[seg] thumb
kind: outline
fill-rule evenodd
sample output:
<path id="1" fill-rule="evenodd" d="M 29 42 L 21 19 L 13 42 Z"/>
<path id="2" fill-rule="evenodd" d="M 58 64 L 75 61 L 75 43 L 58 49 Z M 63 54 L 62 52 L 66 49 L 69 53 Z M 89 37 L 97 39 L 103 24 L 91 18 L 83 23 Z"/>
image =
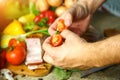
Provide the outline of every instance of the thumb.
<path id="1" fill-rule="evenodd" d="M 53 60 L 54 61 L 51 56 L 50 56 L 46 54 L 45 53 L 43 57 L 44 61 L 46 61 L 48 63 L 53 64 Z"/>
<path id="2" fill-rule="evenodd" d="M 70 37 L 70 40 L 73 36 L 77 35 L 71 31 L 67 29 L 63 30 L 61 33 L 62 37 L 66 39 L 66 38 L 69 39 Z"/>

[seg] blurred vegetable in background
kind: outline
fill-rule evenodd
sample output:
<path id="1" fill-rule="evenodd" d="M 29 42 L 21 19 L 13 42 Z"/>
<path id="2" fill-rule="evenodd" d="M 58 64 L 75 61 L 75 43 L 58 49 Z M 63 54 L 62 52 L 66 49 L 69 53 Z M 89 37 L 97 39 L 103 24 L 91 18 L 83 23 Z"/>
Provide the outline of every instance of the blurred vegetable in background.
<path id="1" fill-rule="evenodd" d="M 7 24 L 8 25 L 11 21 L 12 20 L 28 13 L 29 13 L 29 6 L 28 8 L 29 5 L 28 0 L 0 0 L 0 11 L 1 9 L 0 18 L 0 30 L 1 32 L 4 28 L 4 26 L 5 28 Z"/>

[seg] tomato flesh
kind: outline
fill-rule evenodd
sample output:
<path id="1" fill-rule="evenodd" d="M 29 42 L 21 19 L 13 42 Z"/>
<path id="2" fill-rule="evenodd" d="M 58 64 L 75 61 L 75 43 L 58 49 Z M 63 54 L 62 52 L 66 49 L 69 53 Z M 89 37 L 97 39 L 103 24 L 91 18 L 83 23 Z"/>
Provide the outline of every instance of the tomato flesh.
<path id="1" fill-rule="evenodd" d="M 61 18 L 58 22 L 57 27 L 57 31 L 62 32 L 66 27 L 64 23 L 64 20 L 62 19 Z"/>
<path id="2" fill-rule="evenodd" d="M 62 36 L 59 34 L 55 34 L 52 36 L 51 43 L 54 47 L 58 46 L 62 44 L 63 40 Z"/>

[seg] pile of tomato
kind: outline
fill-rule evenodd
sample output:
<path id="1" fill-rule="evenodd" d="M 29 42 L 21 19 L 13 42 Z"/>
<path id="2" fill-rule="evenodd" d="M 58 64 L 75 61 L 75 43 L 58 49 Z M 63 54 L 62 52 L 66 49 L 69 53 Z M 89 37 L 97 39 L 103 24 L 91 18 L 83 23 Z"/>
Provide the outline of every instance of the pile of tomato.
<path id="1" fill-rule="evenodd" d="M 11 38 L 13 39 L 10 39 L 8 46 L 8 48 L 4 50 L 0 53 L 0 61 L 1 65 L 0 63 L 0 69 L 5 68 L 6 62 L 11 64 L 14 65 L 18 65 L 23 63 L 26 57 L 26 45 L 24 41 L 15 39 L 16 38 Z"/>

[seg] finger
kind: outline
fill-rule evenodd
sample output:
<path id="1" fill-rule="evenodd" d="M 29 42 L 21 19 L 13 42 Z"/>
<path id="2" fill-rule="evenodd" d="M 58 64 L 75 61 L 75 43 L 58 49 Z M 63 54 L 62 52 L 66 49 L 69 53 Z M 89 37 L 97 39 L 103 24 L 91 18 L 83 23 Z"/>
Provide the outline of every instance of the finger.
<path id="1" fill-rule="evenodd" d="M 51 35 L 55 34 L 57 27 L 57 25 L 59 18 L 55 20 L 53 24 L 49 27 L 48 31 Z"/>
<path id="2" fill-rule="evenodd" d="M 48 50 L 46 51 L 51 51 L 53 47 L 53 45 L 52 47 L 50 40 L 51 42 L 51 37 L 48 37 L 44 42 L 42 46 L 42 47 L 45 51 Z"/>
<path id="3" fill-rule="evenodd" d="M 51 35 L 55 34 L 56 30 L 56 27 L 57 25 L 55 21 L 49 28 L 48 31 L 50 34 Z"/>
<path id="4" fill-rule="evenodd" d="M 72 15 L 69 13 L 67 13 L 64 15 L 65 25 L 69 27 L 72 23 Z"/>
<path id="5" fill-rule="evenodd" d="M 54 61 L 51 56 L 50 56 L 45 53 L 43 57 L 44 61 L 48 63 L 53 64 L 54 62 Z"/>
<path id="6" fill-rule="evenodd" d="M 51 43 L 51 37 L 48 37 L 44 42 L 42 46 L 42 47 L 45 52 L 50 52 L 48 54 L 53 57 L 54 56 L 56 55 L 57 51 L 57 47 L 52 46 Z"/>
<path id="7" fill-rule="evenodd" d="M 67 29 L 66 29 L 64 30 L 63 30 L 61 34 L 63 38 L 67 39 L 65 38 L 69 39 L 70 37 L 70 40 L 73 36 L 71 35 L 75 35 L 73 32 Z"/>

